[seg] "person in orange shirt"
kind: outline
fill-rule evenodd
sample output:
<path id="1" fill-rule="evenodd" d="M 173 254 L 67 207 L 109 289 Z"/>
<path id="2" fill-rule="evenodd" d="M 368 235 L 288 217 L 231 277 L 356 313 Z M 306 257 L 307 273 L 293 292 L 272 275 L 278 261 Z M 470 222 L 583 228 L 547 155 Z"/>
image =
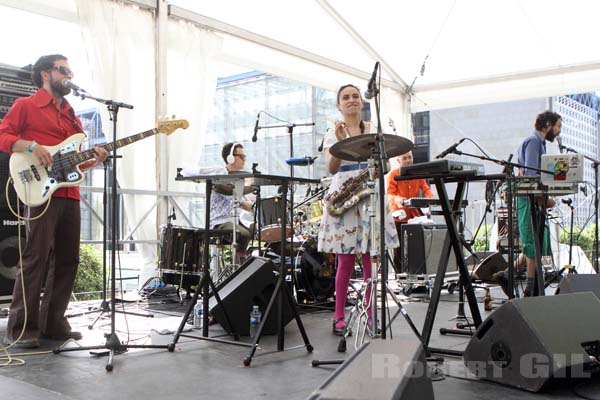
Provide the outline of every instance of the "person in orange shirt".
<path id="1" fill-rule="evenodd" d="M 404 202 L 410 198 L 421 197 L 433 198 L 434 196 L 430 188 L 425 179 L 419 179 L 398 181 L 393 178 L 400 173 L 400 168 L 413 164 L 413 157 L 412 150 L 397 157 L 399 166 L 388 174 L 387 181 L 387 193 L 399 238 L 400 246 L 394 249 L 394 255 L 393 264 L 394 268 L 397 273 L 402 272 L 401 261 L 403 242 L 401 234 L 401 226 L 410 219 L 422 215 L 419 209 L 404 206 Z"/>

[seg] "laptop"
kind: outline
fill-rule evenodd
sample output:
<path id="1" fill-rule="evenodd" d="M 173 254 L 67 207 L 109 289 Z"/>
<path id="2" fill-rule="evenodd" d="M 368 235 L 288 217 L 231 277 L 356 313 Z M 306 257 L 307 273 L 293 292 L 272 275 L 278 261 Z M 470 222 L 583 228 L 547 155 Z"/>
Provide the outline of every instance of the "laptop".
<path id="1" fill-rule="evenodd" d="M 551 187 L 569 187 L 580 182 L 584 182 L 584 157 L 580 154 L 574 154 L 560 154 L 542 155 L 541 162 L 541 168 L 548 171 L 553 171 L 555 174 L 541 173 L 541 181 L 543 185 Z"/>

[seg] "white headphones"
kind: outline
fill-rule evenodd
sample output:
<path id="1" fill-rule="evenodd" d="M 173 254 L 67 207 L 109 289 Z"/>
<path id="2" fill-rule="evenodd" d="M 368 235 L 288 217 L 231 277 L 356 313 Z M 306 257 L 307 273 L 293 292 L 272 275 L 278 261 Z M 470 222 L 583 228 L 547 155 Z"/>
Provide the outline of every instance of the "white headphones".
<path id="1" fill-rule="evenodd" d="M 235 158 L 234 153 L 236 146 L 241 146 L 241 144 L 237 143 L 233 143 L 232 148 L 231 146 L 230 152 L 226 159 L 228 165 L 231 165 L 235 163 Z"/>

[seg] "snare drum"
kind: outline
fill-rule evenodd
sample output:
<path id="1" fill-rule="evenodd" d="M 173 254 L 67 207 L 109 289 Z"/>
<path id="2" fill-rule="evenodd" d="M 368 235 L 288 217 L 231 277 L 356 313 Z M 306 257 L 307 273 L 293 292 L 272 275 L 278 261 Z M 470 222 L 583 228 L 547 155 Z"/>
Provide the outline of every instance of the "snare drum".
<path id="1" fill-rule="evenodd" d="M 282 225 L 278 224 L 272 224 L 266 226 L 261 229 L 260 236 L 262 241 L 269 242 L 282 242 Z M 286 226 L 286 230 L 285 235 L 288 240 L 292 236 L 292 229 L 290 226 Z"/>

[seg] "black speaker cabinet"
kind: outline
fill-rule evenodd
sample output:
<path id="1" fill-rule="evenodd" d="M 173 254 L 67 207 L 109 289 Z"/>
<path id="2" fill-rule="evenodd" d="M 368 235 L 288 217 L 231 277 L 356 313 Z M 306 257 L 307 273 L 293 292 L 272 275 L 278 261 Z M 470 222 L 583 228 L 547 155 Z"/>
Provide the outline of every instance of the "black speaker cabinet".
<path id="1" fill-rule="evenodd" d="M 562 294 L 584 292 L 592 292 L 600 299 L 600 274 L 565 274 L 563 277 L 555 294 Z"/>
<path id="2" fill-rule="evenodd" d="M 8 210 L 7 203 L 7 199 L 5 191 L 7 181 L 10 175 L 9 170 L 9 163 L 10 155 L 4 152 L 0 152 L 0 185 L 1 189 L 0 200 L 0 210 L 5 211 L 12 216 Z M 8 198 L 12 207 L 16 209 L 17 200 L 16 193 L 12 185 L 9 185 L 8 192 Z"/>
<path id="3" fill-rule="evenodd" d="M 344 362 L 309 398 L 310 400 L 341 399 L 382 399 L 423 400 L 434 399 L 433 389 L 422 345 L 415 337 L 390 340 L 376 340 L 366 343 Z"/>
<path id="4" fill-rule="evenodd" d="M 502 254 L 498 253 L 493 253 L 482 260 L 475 268 L 473 272 L 474 277 L 479 280 L 486 282 L 492 282 L 494 281 L 493 277 L 494 273 L 504 270 L 508 268 L 508 263 L 505 259 Z"/>
<path id="5" fill-rule="evenodd" d="M 0 209 L 0 303 L 10 303 L 12 299 L 12 294 L 15 278 L 18 272 L 19 253 L 18 240 L 18 222 L 17 218 L 13 216 L 11 212 L 4 209 Z M 24 221 L 21 221 L 21 230 L 22 240 L 21 244 L 23 251 L 25 248 L 25 230 Z"/>
<path id="6" fill-rule="evenodd" d="M 600 300 L 591 293 L 575 293 L 553 296 L 529 297 L 508 301 L 488 317 L 480 326 L 470 341 L 463 355 L 465 364 L 472 373 L 483 379 L 535 392 L 567 378 L 585 378 L 599 371 L 595 358 L 599 356 L 600 344 Z"/>
<path id="7" fill-rule="evenodd" d="M 402 271 L 411 274 L 436 274 L 447 230 L 444 225 L 432 225 L 404 224 L 402 227 Z M 456 259 L 452 250 L 448 262 L 447 271 L 457 271 L 457 266 Z"/>
<path id="8" fill-rule="evenodd" d="M 216 287 L 224 307 L 236 333 L 245 336 L 249 335 L 249 318 L 253 305 L 258 305 L 264 317 L 268 303 L 274 292 L 278 276 L 278 269 L 269 259 L 260 257 L 251 257 L 233 274 Z M 223 308 L 218 305 L 213 295 L 209 300 L 210 311 L 215 320 L 227 329 L 227 325 Z M 277 302 L 275 302 L 263 330 L 263 334 L 275 334 L 277 330 Z M 285 325 L 293 319 L 293 312 L 289 305 L 287 299 L 283 298 L 283 321 Z"/>

